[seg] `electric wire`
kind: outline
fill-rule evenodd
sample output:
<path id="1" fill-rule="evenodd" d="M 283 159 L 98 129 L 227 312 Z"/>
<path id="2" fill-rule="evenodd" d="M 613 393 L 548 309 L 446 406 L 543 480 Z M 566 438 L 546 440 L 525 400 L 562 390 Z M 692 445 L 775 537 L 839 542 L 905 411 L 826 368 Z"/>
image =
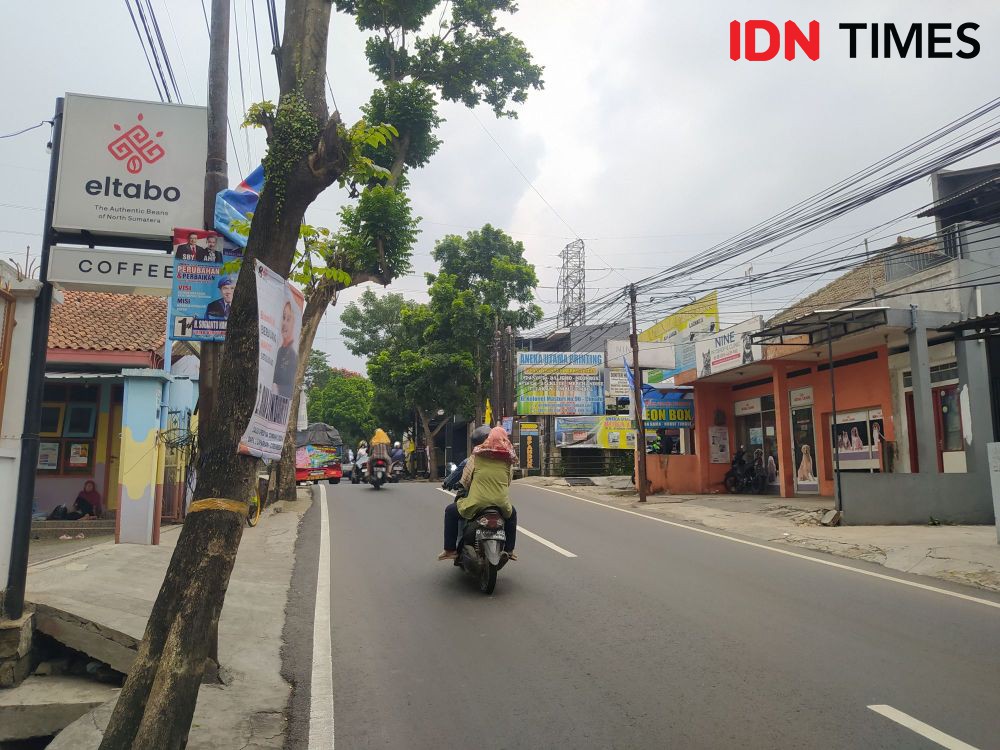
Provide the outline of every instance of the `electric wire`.
<path id="1" fill-rule="evenodd" d="M 124 0 L 125 4 L 133 23 L 134 28 L 146 59 L 148 67 L 161 102 L 165 101 L 164 95 L 161 90 L 159 81 L 153 67 L 153 65 L 146 47 L 133 10 L 129 0 Z"/>

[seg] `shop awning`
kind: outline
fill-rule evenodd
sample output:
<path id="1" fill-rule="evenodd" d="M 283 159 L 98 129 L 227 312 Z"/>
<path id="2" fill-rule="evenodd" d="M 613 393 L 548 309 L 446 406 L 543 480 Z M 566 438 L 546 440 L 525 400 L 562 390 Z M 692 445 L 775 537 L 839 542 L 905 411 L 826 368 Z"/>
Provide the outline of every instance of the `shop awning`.
<path id="1" fill-rule="evenodd" d="M 769 326 L 751 336 L 754 341 L 763 345 L 784 344 L 793 344 L 805 346 L 813 346 L 889 325 L 891 313 L 905 313 L 905 311 L 882 307 L 855 307 L 839 310 L 819 310 L 797 319 Z M 909 317 L 907 312 L 904 324 L 909 326 Z"/>
<path id="2" fill-rule="evenodd" d="M 956 333 L 973 332 L 996 333 L 1000 330 L 1000 312 L 995 312 L 976 317 L 955 321 L 939 327 L 937 330 L 941 332 L 952 332 Z"/>

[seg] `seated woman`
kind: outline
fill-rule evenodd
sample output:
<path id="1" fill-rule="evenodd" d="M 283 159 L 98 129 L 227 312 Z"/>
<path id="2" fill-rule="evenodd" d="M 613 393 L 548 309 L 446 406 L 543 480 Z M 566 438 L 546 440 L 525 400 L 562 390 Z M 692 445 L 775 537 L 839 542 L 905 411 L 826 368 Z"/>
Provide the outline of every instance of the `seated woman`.
<path id="1" fill-rule="evenodd" d="M 468 489 L 468 494 L 447 506 L 445 512 L 444 551 L 438 556 L 439 560 L 456 559 L 459 517 L 471 520 L 479 512 L 489 507 L 498 507 L 505 519 L 506 540 L 504 554 L 512 560 L 517 560 L 514 550 L 516 538 L 517 514 L 509 499 L 509 486 L 511 482 L 513 466 L 517 458 L 504 427 L 494 427 L 484 442 L 473 449 L 473 455 L 468 461 L 462 475 L 461 484 Z"/>
<path id="2" fill-rule="evenodd" d="M 100 518 L 101 510 L 101 495 L 97 492 L 95 483 L 91 480 L 87 480 L 84 485 L 83 489 L 77 496 L 74 502 L 72 509 L 66 516 L 66 520 L 88 520 Z"/>

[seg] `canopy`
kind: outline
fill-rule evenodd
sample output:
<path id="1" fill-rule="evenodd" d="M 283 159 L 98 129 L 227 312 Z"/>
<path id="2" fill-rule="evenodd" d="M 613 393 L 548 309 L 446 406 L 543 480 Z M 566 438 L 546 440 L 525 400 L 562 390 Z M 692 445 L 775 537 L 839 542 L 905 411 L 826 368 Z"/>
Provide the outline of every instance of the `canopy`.
<path id="1" fill-rule="evenodd" d="M 324 423 L 312 423 L 304 430 L 296 431 L 295 436 L 295 447 L 302 447 L 307 445 L 330 446 L 342 446 L 343 442 L 339 432 L 333 427 Z"/>

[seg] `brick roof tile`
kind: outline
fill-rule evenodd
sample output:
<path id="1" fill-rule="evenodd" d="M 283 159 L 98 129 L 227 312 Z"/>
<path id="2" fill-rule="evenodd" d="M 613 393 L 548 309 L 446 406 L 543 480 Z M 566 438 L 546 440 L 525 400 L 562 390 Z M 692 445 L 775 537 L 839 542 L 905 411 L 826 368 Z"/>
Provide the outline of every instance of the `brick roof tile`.
<path id="1" fill-rule="evenodd" d="M 166 316 L 166 298 L 157 297 L 63 290 L 64 303 L 53 305 L 48 342 L 48 348 L 83 350 L 135 352 L 162 351 L 165 338 Z"/>

